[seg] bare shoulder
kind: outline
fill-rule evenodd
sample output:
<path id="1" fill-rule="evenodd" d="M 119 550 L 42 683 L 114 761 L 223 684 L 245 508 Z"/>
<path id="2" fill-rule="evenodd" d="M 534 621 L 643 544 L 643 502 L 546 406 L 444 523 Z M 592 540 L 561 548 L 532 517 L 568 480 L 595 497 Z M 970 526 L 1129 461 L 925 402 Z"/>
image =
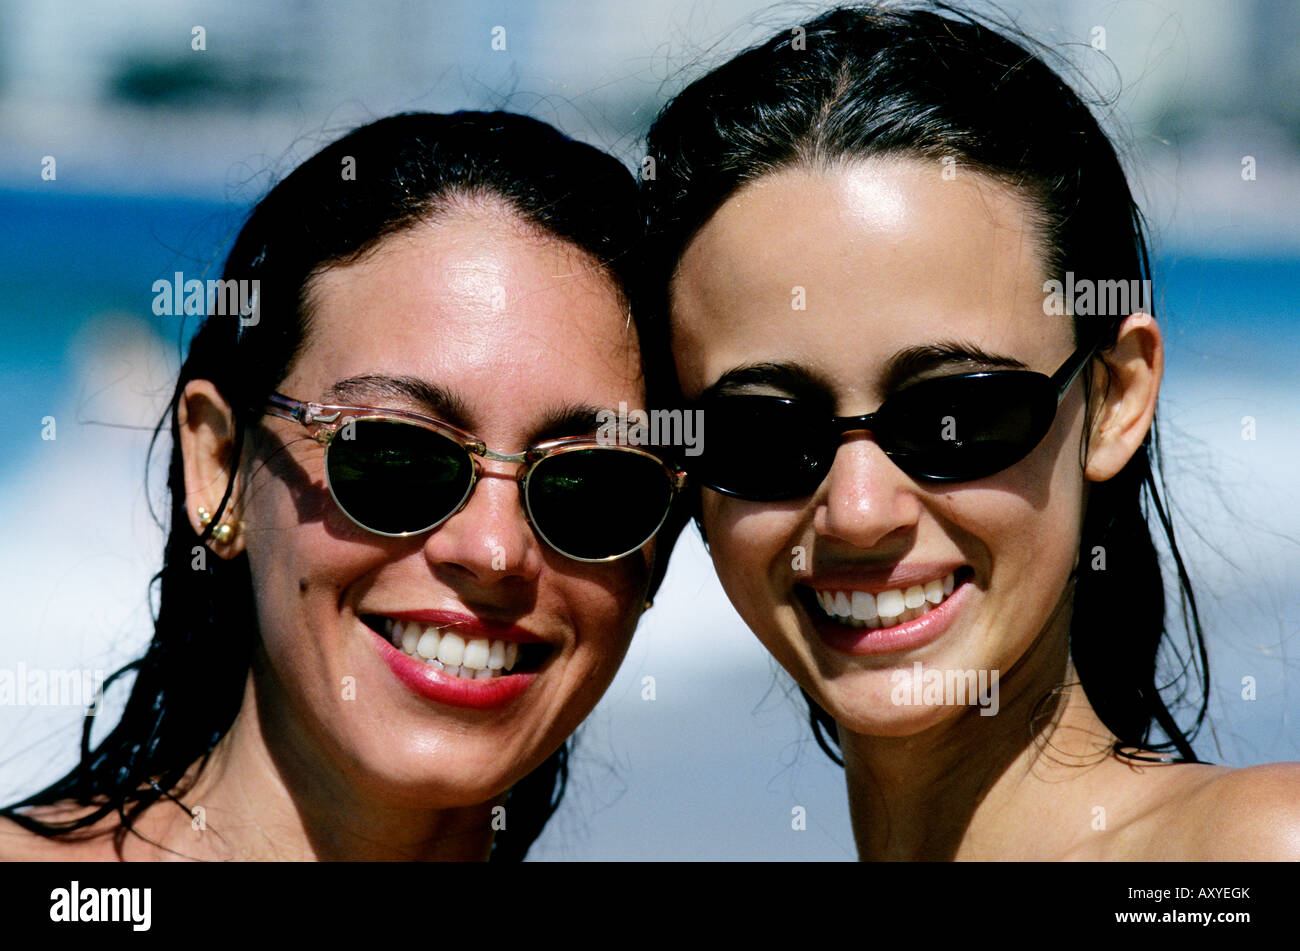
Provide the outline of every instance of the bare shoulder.
<path id="1" fill-rule="evenodd" d="M 1291 762 L 1236 768 L 1202 766 L 1186 773 L 1181 782 L 1171 782 L 1161 805 L 1152 811 L 1146 824 L 1147 858 L 1198 861 L 1300 861 L 1300 763 Z"/>
<path id="2" fill-rule="evenodd" d="M 73 861 L 77 862 L 118 861 L 111 833 L 117 822 L 116 817 L 110 815 L 88 831 L 79 832 L 74 838 L 64 835 L 46 837 L 7 817 L 0 817 L 0 861 L 9 862 Z M 44 822 L 73 820 L 90 811 L 91 807 L 72 805 L 56 805 L 26 809 L 24 814 Z M 93 834 L 93 838 L 86 838 L 87 834 Z"/>

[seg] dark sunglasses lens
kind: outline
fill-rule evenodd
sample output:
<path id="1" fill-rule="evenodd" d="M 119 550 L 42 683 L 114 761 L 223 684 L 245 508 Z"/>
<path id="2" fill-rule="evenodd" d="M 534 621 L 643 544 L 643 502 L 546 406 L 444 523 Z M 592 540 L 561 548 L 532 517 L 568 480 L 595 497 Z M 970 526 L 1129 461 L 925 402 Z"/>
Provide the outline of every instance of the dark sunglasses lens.
<path id="1" fill-rule="evenodd" d="M 569 556 L 592 560 L 615 557 L 640 548 L 654 536 L 668 512 L 672 496 L 672 479 L 661 463 L 651 457 L 610 447 L 573 450 L 549 456 L 536 465 L 527 480 L 527 500 L 535 528 L 551 546 Z"/>
<path id="2" fill-rule="evenodd" d="M 1034 449 L 1050 429 L 1057 402 L 1049 378 L 1036 374 L 1009 372 L 927 380 L 901 391 L 888 401 L 887 421 L 877 429 L 877 438 L 897 465 L 914 476 L 939 480 L 965 480 L 982 478 L 1007 469 Z"/>
<path id="3" fill-rule="evenodd" d="M 737 395 L 712 398 L 701 403 L 707 432 L 700 457 L 685 460 L 694 482 L 745 499 L 762 501 L 796 498 L 811 494 L 824 478 L 830 457 L 818 436 L 819 428 L 809 406 L 779 397 Z"/>
<path id="4" fill-rule="evenodd" d="M 424 427 L 391 420 L 364 419 L 351 422 L 330 442 L 327 457 L 327 471 L 330 487 L 339 506 L 356 522 L 372 530 L 391 535 L 422 531 L 445 518 L 459 506 L 473 479 L 472 462 L 467 452 L 452 440 Z"/>

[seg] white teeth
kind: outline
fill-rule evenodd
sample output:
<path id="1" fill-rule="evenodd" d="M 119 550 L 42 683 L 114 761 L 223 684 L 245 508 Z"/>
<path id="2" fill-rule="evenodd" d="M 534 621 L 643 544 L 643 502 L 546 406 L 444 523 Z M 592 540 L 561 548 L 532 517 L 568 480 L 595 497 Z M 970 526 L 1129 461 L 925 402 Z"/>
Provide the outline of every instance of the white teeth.
<path id="1" fill-rule="evenodd" d="M 471 640 L 466 646 L 462 662 L 463 667 L 479 670 L 487 669 L 490 651 L 489 640 L 480 638 Z"/>
<path id="2" fill-rule="evenodd" d="M 918 618 L 941 603 L 953 592 L 955 585 L 954 573 L 950 573 L 943 578 L 902 588 L 875 593 L 843 590 L 814 590 L 818 605 L 827 616 L 848 626 L 871 628 L 886 627 Z"/>
<path id="3" fill-rule="evenodd" d="M 900 590 L 895 589 L 877 594 L 877 605 L 879 616 L 883 618 L 896 618 L 905 608 L 904 594 Z"/>
<path id="4" fill-rule="evenodd" d="M 436 628 L 428 627 L 419 638 L 416 645 L 416 652 L 425 659 L 433 659 L 439 657 L 441 638 Z"/>
<path id="5" fill-rule="evenodd" d="M 437 658 L 448 667 L 455 667 L 460 666 L 463 660 L 465 649 L 465 641 L 461 636 L 452 632 L 447 632 L 442 638 L 438 649 Z"/>
<path id="6" fill-rule="evenodd" d="M 869 621 L 878 617 L 877 605 L 875 596 L 867 592 L 856 591 L 851 595 L 852 615 L 856 620 Z"/>
<path id="7" fill-rule="evenodd" d="M 846 594 L 842 591 L 835 594 L 834 605 L 836 614 L 841 617 L 848 617 L 852 615 L 852 610 L 850 602 Z"/>
<path id="8" fill-rule="evenodd" d="M 490 679 L 504 675 L 517 664 L 519 656 L 518 642 L 477 638 L 467 641 L 459 635 L 450 632 L 444 633 L 436 626 L 424 626 L 415 621 L 405 622 L 385 619 L 383 629 L 391 642 L 405 653 L 449 675 L 466 679 Z"/>

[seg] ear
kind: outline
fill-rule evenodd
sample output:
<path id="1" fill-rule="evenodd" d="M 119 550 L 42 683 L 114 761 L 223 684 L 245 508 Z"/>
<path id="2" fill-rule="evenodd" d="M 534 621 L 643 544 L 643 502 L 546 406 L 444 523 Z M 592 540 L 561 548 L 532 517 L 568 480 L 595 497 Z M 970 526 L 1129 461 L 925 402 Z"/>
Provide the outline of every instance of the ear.
<path id="1" fill-rule="evenodd" d="M 229 404 L 209 380 L 196 379 L 189 382 L 183 390 L 177 411 L 185 481 L 187 515 L 196 534 L 201 534 L 205 527 L 197 514 L 200 507 L 214 514 L 232 478 L 238 479 L 237 461 L 231 458 L 234 447 L 234 414 Z M 219 524 L 229 524 L 234 531 L 230 541 L 223 543 L 210 536 L 208 546 L 221 558 L 233 558 L 244 550 L 244 527 L 240 519 L 241 486 L 237 480 L 231 497 L 219 520 Z"/>
<path id="2" fill-rule="evenodd" d="M 1163 371 L 1163 341 L 1158 325 L 1153 317 L 1144 313 L 1135 313 L 1128 316 L 1121 325 L 1115 345 L 1101 353 L 1108 379 L 1096 392 L 1104 398 L 1092 415 L 1085 474 L 1086 479 L 1096 482 L 1109 480 L 1119 473 L 1143 443 L 1152 424 Z"/>

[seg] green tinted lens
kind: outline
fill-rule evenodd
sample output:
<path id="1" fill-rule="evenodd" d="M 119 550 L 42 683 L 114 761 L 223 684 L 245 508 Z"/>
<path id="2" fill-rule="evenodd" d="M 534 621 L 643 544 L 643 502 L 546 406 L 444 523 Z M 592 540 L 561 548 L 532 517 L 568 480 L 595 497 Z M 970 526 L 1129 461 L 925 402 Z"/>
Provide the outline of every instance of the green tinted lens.
<path id="1" fill-rule="evenodd" d="M 357 523 L 373 531 L 395 535 L 423 531 L 442 521 L 460 505 L 473 481 L 473 467 L 469 455 L 460 445 L 432 430 L 395 420 L 362 419 L 346 424 L 328 445 L 326 461 L 328 482 L 338 506 Z"/>
<path id="2" fill-rule="evenodd" d="M 637 550 L 652 538 L 668 513 L 673 491 L 671 478 L 660 461 L 640 453 L 609 447 L 596 447 L 557 453 L 541 460 L 528 475 L 526 497 L 535 530 L 555 549 L 574 558 L 592 560 L 611 558 Z"/>

